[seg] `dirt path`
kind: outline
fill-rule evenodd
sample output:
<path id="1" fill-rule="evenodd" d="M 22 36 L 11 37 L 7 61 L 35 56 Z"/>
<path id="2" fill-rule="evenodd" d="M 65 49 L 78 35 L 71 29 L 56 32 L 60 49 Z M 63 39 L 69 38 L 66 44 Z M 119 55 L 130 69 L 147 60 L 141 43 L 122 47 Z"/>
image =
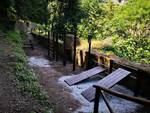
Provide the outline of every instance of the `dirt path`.
<path id="1" fill-rule="evenodd" d="M 32 97 L 25 93 L 20 91 L 17 87 L 17 80 L 15 78 L 14 73 L 11 66 L 12 66 L 11 63 L 15 62 L 15 60 L 11 55 L 11 47 L 9 43 L 7 41 L 4 35 L 5 34 L 0 33 L 1 37 L 0 35 L 0 113 L 30 113 L 32 111 L 36 111 L 36 110 L 41 108 L 41 107 L 37 101 L 32 98 Z"/>
<path id="2" fill-rule="evenodd" d="M 60 84 L 58 83 L 58 79 L 61 77 L 70 73 L 71 75 L 72 71 L 72 64 L 67 64 L 67 66 L 65 67 L 63 66 L 61 61 L 56 62 L 54 61 L 47 62 L 49 63 L 48 66 L 40 66 L 40 63 L 44 63 L 47 58 L 46 59 L 47 54 L 47 50 L 39 45 L 36 41 L 35 39 L 34 41 L 35 49 L 33 50 L 30 49 L 26 50 L 26 52 L 28 56 L 31 61 L 30 60 L 32 66 L 31 66 L 34 71 L 35 71 L 36 75 L 38 75 L 39 79 L 40 82 L 43 87 L 47 92 L 49 97 L 49 101 L 51 105 L 53 105 L 55 113 L 72 113 L 77 109 L 79 108 L 81 104 L 76 100 L 74 99 L 72 95 L 70 95 L 69 90 L 65 88 Z M 79 69 L 73 73 L 77 73 L 81 70 Z M 34 63 L 38 63 L 39 61 L 39 65 L 34 65 Z M 33 58 L 35 60 L 32 62 Z"/>

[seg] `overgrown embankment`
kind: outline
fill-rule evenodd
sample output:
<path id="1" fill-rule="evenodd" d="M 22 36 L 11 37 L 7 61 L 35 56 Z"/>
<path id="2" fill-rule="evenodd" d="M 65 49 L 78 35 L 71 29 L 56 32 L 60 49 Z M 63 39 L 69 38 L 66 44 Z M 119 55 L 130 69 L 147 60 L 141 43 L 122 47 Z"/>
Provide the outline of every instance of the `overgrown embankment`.
<path id="1" fill-rule="evenodd" d="M 47 100 L 47 96 L 46 92 L 43 91 L 38 81 L 38 79 L 34 74 L 31 69 L 28 68 L 27 63 L 27 58 L 22 48 L 23 46 L 23 38 L 25 38 L 25 34 L 18 31 L 9 31 L 5 33 L 4 34 L 1 30 L 0 35 L 0 74 L 1 72 L 0 81 L 1 86 L 0 89 L 0 113 L 2 112 L 15 113 L 28 113 L 32 112 L 32 113 L 36 112 L 45 113 L 50 113 L 50 106 Z"/>

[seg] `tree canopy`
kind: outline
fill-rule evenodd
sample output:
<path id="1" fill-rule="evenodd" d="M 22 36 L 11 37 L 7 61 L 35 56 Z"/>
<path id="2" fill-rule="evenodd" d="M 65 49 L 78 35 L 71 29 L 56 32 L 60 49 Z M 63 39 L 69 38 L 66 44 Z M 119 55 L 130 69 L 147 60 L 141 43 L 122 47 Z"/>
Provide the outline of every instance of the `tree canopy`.
<path id="1" fill-rule="evenodd" d="M 92 38 L 99 39 L 97 40 L 102 40 L 106 38 L 111 38 L 113 41 L 113 45 L 110 47 L 104 47 L 103 49 L 108 51 L 112 51 L 119 56 L 128 58 L 128 59 L 140 62 L 149 63 L 150 61 L 150 31 L 149 33 L 150 27 L 150 0 L 129 0 L 123 4 L 119 4 L 112 2 L 112 0 L 105 1 L 103 0 L 25 0 L 4 0 L 0 2 L 0 12 L 1 20 L 5 21 L 9 19 L 9 14 L 13 14 L 18 18 L 35 22 L 42 24 L 44 23 L 48 26 L 47 30 L 57 31 L 57 33 L 68 32 L 72 32 L 77 31 L 78 37 L 86 39 L 89 33 L 92 33 Z"/>

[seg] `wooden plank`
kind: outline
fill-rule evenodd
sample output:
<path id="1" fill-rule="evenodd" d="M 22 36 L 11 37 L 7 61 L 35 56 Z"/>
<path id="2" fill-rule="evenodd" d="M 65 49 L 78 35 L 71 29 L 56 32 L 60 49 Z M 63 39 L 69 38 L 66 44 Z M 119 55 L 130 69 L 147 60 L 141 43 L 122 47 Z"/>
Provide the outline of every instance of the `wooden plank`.
<path id="1" fill-rule="evenodd" d="M 117 83 L 127 76 L 128 74 L 129 76 L 130 72 L 125 70 L 121 68 L 118 69 L 102 79 L 94 85 L 101 86 L 107 88 L 111 88 L 112 87 Z M 93 87 L 89 87 L 89 88 L 82 92 L 81 94 L 89 101 L 93 101 L 95 97 L 95 93 L 96 89 Z"/>
<path id="2" fill-rule="evenodd" d="M 98 67 L 95 67 L 89 70 L 83 72 L 70 78 L 65 80 L 66 83 L 71 86 L 72 85 L 76 84 L 80 82 L 93 76 L 97 74 L 105 71 L 105 69 L 101 67 L 97 66 Z"/>

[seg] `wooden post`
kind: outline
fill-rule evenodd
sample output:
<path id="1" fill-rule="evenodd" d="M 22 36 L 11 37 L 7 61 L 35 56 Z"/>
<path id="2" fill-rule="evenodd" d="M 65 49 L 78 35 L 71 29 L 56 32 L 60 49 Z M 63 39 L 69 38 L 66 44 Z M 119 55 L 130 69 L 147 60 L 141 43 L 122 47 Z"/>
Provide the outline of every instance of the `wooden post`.
<path id="1" fill-rule="evenodd" d="M 141 76 L 142 78 L 141 73 L 143 73 L 139 70 L 137 71 L 136 84 L 136 88 L 134 90 L 134 96 L 138 96 L 140 92 L 141 84 L 141 78 L 142 80 Z"/>
<path id="2" fill-rule="evenodd" d="M 83 61 L 83 52 L 84 51 L 80 50 L 80 54 L 81 66 L 82 68 L 84 66 Z"/>
<path id="3" fill-rule="evenodd" d="M 75 71 L 76 65 L 76 39 L 77 41 L 76 37 L 77 39 L 76 34 L 76 30 L 74 33 L 74 50 L 73 63 L 73 71 Z"/>
<path id="4" fill-rule="evenodd" d="M 55 58 L 55 34 L 54 30 L 52 34 L 53 38 L 52 40 L 53 44 L 53 61 Z"/>
<path id="5" fill-rule="evenodd" d="M 96 88 L 95 98 L 94 103 L 94 113 L 98 113 L 99 103 L 100 94 L 98 89 Z"/>
<path id="6" fill-rule="evenodd" d="M 102 54 L 101 57 L 101 62 L 103 65 L 104 67 L 105 63 L 105 58 Z"/>
<path id="7" fill-rule="evenodd" d="M 109 63 L 110 61 L 109 68 L 109 73 L 111 73 L 113 69 L 113 60 L 110 59 Z"/>
<path id="8" fill-rule="evenodd" d="M 56 37 L 56 61 L 58 61 L 58 42 L 59 34 L 57 34 Z"/>
<path id="9" fill-rule="evenodd" d="M 50 59 L 50 32 L 48 30 L 48 56 Z"/>
<path id="10" fill-rule="evenodd" d="M 63 38 L 64 41 L 63 46 L 63 53 L 64 51 L 63 56 L 63 65 L 66 66 L 66 36 L 64 31 Z"/>
<path id="11" fill-rule="evenodd" d="M 106 105 L 110 112 L 110 113 L 114 113 L 114 112 L 111 107 L 103 91 L 100 91 L 100 95 L 101 95 Z"/>
<path id="12" fill-rule="evenodd" d="M 91 56 L 91 34 L 89 34 L 88 37 L 89 48 L 88 53 L 88 63 L 86 67 L 86 69 L 89 69 L 90 68 Z"/>

